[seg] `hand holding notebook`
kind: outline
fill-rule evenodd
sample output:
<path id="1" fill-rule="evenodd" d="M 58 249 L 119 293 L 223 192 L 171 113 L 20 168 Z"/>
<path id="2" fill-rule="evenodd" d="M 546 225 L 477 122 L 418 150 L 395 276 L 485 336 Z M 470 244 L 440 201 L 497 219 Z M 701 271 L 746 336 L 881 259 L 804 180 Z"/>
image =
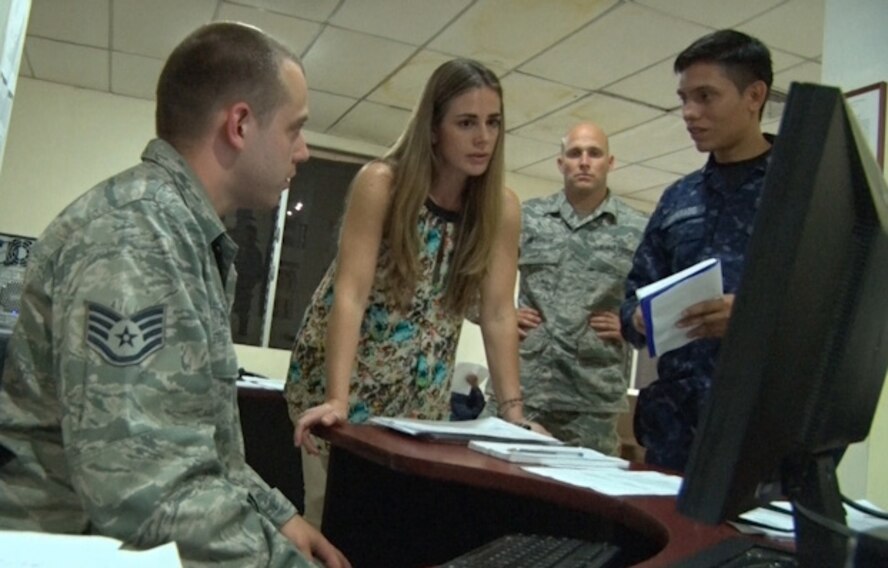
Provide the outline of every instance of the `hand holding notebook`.
<path id="1" fill-rule="evenodd" d="M 707 259 L 670 276 L 638 289 L 635 293 L 639 300 L 646 330 L 647 345 L 650 356 L 654 357 L 683 346 L 693 340 L 687 336 L 689 329 L 675 327 L 688 307 L 703 301 L 719 297 L 723 294 L 721 265 L 719 259 Z"/>

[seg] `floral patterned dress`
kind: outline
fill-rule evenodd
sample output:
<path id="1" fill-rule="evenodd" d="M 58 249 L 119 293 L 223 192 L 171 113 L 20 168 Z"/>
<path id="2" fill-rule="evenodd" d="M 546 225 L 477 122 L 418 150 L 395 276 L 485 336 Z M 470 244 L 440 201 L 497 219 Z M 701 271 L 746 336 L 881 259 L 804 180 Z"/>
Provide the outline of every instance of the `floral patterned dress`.
<path id="1" fill-rule="evenodd" d="M 445 284 L 455 245 L 459 215 L 440 208 L 428 200 L 419 215 L 418 226 L 422 246 L 416 287 L 412 301 L 406 308 L 400 306 L 385 293 L 384 275 L 391 261 L 391 253 L 385 240 L 381 245 L 376 273 L 367 308 L 362 319 L 355 367 L 350 380 L 349 420 L 356 423 L 363 422 L 372 416 L 411 417 L 442 419 L 449 413 L 449 391 L 456 350 L 464 314 L 447 310 L 444 305 Z M 316 290 L 295 341 L 285 391 L 291 418 L 295 421 L 300 412 L 325 400 L 325 335 L 334 295 L 333 286 L 336 265 L 334 261 Z"/>

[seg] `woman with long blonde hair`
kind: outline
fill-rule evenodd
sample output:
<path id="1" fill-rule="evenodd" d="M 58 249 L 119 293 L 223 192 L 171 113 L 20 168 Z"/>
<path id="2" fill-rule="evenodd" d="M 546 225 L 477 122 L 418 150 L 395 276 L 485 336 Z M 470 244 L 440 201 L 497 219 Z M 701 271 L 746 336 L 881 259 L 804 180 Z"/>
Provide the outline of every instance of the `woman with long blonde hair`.
<path id="1" fill-rule="evenodd" d="M 297 443 L 303 448 L 303 467 L 306 489 L 306 519 L 319 525 L 326 474 L 325 452 L 308 433 L 312 426 L 364 421 L 371 416 L 407 416 L 441 420 L 448 414 L 450 382 L 461 325 L 471 305 L 476 304 L 491 376 L 503 419 L 525 424 L 519 387 L 517 322 L 513 299 L 520 227 L 520 207 L 516 196 L 502 184 L 504 176 L 502 91 L 497 77 L 479 62 L 459 58 L 440 65 L 430 78 L 404 133 L 386 157 L 366 164 L 354 179 L 343 220 L 338 254 L 316 291 L 296 339 L 285 391 Z"/>

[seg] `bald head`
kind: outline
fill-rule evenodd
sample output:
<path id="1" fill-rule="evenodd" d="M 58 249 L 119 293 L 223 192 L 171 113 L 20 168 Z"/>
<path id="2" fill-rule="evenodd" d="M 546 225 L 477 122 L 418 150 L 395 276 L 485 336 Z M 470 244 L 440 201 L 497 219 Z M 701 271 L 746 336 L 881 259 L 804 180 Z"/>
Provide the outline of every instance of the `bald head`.
<path id="1" fill-rule="evenodd" d="M 599 140 L 606 153 L 609 153 L 609 146 L 608 137 L 598 125 L 590 122 L 583 122 L 575 125 L 561 138 L 561 153 L 564 154 L 571 141 L 577 138 L 586 137 L 590 137 Z"/>
<path id="2" fill-rule="evenodd" d="M 607 136 L 600 127 L 592 123 L 584 122 L 573 126 L 561 141 L 561 154 L 558 159 L 558 166 L 564 178 L 564 186 L 569 199 L 576 197 L 594 197 L 596 203 L 605 197 L 607 190 L 607 175 L 613 165 L 613 158 L 610 154 Z"/>

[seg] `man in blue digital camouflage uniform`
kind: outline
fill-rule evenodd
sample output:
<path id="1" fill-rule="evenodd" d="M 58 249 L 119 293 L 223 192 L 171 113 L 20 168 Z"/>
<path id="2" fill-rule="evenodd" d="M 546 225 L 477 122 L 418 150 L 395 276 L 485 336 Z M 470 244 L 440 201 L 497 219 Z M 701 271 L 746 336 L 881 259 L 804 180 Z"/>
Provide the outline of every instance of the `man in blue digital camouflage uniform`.
<path id="1" fill-rule="evenodd" d="M 298 57 L 257 29 L 233 23 L 216 23 L 197 29 L 172 52 L 160 76 L 157 90 L 156 139 L 147 144 L 141 164 L 98 185 L 68 206 L 45 230 L 32 254 L 0 392 L 0 444 L 14 456 L 0 468 L 0 528 L 64 533 L 108 535 L 139 549 L 174 541 L 186 566 L 310 566 L 314 555 L 330 566 L 349 566 L 341 553 L 297 514 L 295 507 L 278 491 L 271 488 L 246 464 L 236 399 L 237 363 L 228 323 L 236 276 L 233 264 L 236 250 L 219 217 L 238 208 L 273 208 L 308 152 L 301 130 L 308 116 L 306 81 Z"/>
<path id="2" fill-rule="evenodd" d="M 531 415 L 557 438 L 610 454 L 618 453 L 617 419 L 627 408 L 630 347 L 622 340 L 618 313 L 626 276 L 647 218 L 612 194 L 606 182 L 614 160 L 606 135 L 596 124 L 580 123 L 571 128 L 562 141 L 562 150 L 557 162 L 564 179 L 563 191 L 523 203 L 519 264 L 520 277 L 518 320 L 520 337 L 521 377 L 525 415 Z"/>
<path id="3" fill-rule="evenodd" d="M 696 339 L 684 347 L 662 354 L 658 362 L 658 378 L 640 392 L 635 417 L 635 434 L 646 450 L 646 462 L 680 471 L 685 467 L 702 407 L 708 392 L 722 336 L 726 330 L 744 263 L 745 254 L 759 203 L 773 138 L 763 134 L 759 123 L 773 78 L 769 51 L 759 40 L 732 30 L 721 30 L 698 39 L 678 56 L 673 67 L 679 75 L 678 91 L 687 128 L 698 150 L 711 153 L 705 166 L 666 189 L 647 227 L 627 280 L 625 299 L 621 307 L 622 329 L 625 338 L 638 347 L 645 345 L 645 327 L 635 295 L 637 289 L 708 258 L 721 259 L 725 295 L 690 307 L 678 325 Z"/>

